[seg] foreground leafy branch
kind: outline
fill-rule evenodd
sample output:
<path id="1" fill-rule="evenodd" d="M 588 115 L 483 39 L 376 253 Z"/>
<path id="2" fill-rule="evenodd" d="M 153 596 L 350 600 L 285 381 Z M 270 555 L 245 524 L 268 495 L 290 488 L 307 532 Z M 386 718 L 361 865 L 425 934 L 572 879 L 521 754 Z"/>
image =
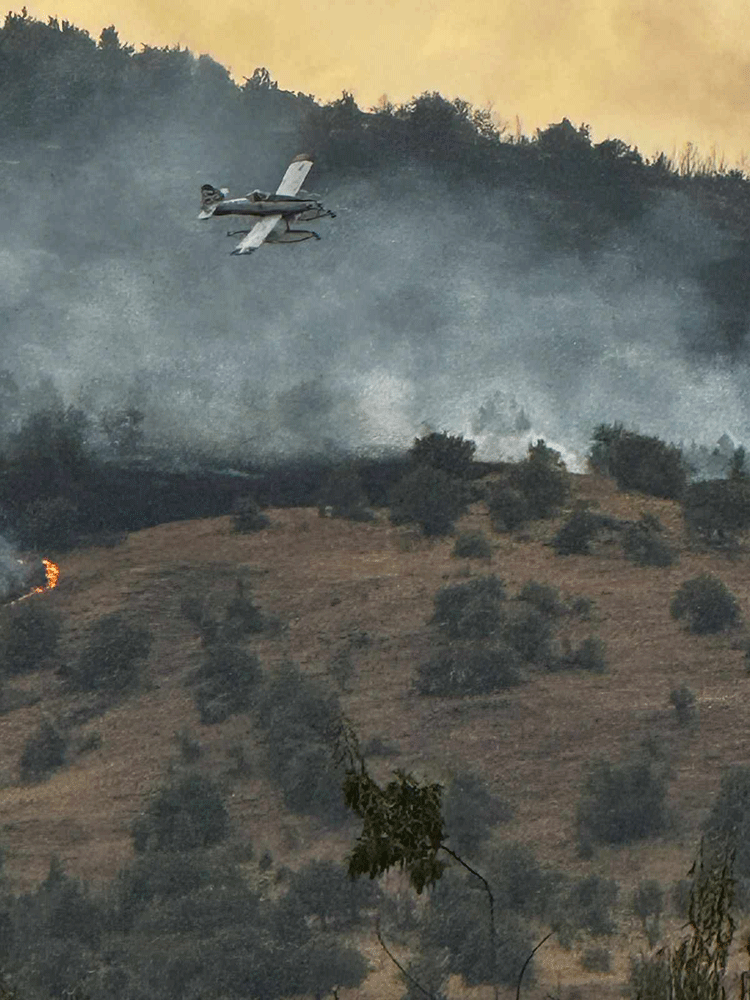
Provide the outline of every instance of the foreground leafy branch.
<path id="1" fill-rule="evenodd" d="M 421 784 L 411 775 L 399 770 L 394 771 L 395 778 L 382 789 L 368 772 L 352 724 L 343 718 L 334 742 L 334 753 L 338 764 L 345 767 L 343 789 L 346 803 L 363 821 L 363 829 L 348 859 L 348 874 L 353 880 L 366 873 L 372 880 L 397 866 L 408 875 L 411 884 L 418 894 L 439 880 L 449 863 L 437 858 L 437 853 L 442 850 L 483 883 L 488 898 L 490 939 L 492 954 L 495 1000 L 499 996 L 494 897 L 488 882 L 484 877 L 443 842 L 442 785 L 438 783 Z M 378 938 L 386 953 L 390 954 L 383 943 L 378 927 Z M 416 984 L 422 991 L 431 996 L 420 984 Z"/>

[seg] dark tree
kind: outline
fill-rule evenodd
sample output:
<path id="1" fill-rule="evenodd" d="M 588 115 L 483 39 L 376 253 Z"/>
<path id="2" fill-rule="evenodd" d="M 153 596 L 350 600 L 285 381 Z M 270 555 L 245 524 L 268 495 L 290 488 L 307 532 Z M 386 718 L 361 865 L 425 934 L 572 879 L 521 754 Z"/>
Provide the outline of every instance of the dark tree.
<path id="1" fill-rule="evenodd" d="M 715 633 L 728 628 L 737 623 L 740 615 L 738 605 L 734 596 L 722 581 L 710 574 L 705 573 L 685 581 L 676 592 L 670 604 L 670 614 L 675 620 L 687 619 L 690 631 L 698 634 Z"/>
<path id="2" fill-rule="evenodd" d="M 229 831 L 229 817 L 217 786 L 209 779 L 193 772 L 175 783 L 165 786 L 150 799 L 145 810 L 135 821 L 132 828 L 133 845 L 137 853 L 148 851 L 185 851 L 211 847 L 227 838 Z"/>
<path id="3" fill-rule="evenodd" d="M 415 465 L 426 464 L 464 480 L 470 476 L 476 448 L 474 441 L 464 439 L 462 435 L 452 435 L 444 431 L 431 433 L 421 438 L 416 438 L 409 452 L 409 457 Z"/>
<path id="4" fill-rule="evenodd" d="M 419 465 L 402 479 L 391 491 L 389 501 L 391 522 L 396 525 L 415 523 L 419 525 L 426 536 L 441 536 L 452 532 L 456 520 L 466 511 L 467 501 L 463 483 L 455 477 L 430 465 Z"/>

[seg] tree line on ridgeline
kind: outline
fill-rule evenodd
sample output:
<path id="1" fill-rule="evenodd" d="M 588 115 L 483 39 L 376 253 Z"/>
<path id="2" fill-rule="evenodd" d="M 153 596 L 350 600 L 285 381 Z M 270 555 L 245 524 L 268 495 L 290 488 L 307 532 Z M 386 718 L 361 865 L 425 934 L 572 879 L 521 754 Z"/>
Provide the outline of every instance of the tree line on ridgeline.
<path id="1" fill-rule="evenodd" d="M 649 157 L 615 137 L 593 143 L 589 124 L 575 125 L 566 118 L 528 136 L 519 129 L 511 130 L 488 111 L 459 98 L 450 101 L 437 92 L 426 92 L 398 106 L 384 99 L 374 108 L 361 109 L 350 94 L 323 104 L 307 93 L 284 91 L 263 66 L 238 85 L 224 67 L 207 55 L 196 56 L 181 46 L 135 48 L 121 39 L 115 26 L 104 27 L 97 40 L 72 23 L 52 17 L 45 23 L 23 11 L 8 13 L 0 32 L 0 127 L 9 156 L 18 143 L 63 145 L 72 169 L 94 156 L 110 136 L 136 140 L 140 132 L 157 138 L 165 129 L 176 143 L 188 135 L 196 150 L 210 147 L 220 161 L 241 168 L 249 135 L 256 149 L 285 145 L 290 156 L 304 149 L 315 153 L 317 184 L 354 177 L 382 177 L 399 168 L 422 166 L 460 200 L 462 188 L 512 192 L 515 201 L 546 235 L 550 248 L 570 248 L 586 257 L 599 246 L 613 227 L 642 216 L 662 191 L 682 192 L 699 198 L 737 238 L 735 250 L 694 276 L 714 307 L 715 321 L 709 347 L 732 353 L 744 344 L 750 305 L 750 246 L 743 237 L 750 214 L 750 183 L 741 170 L 727 167 L 688 145 L 676 162 L 663 153 Z"/>

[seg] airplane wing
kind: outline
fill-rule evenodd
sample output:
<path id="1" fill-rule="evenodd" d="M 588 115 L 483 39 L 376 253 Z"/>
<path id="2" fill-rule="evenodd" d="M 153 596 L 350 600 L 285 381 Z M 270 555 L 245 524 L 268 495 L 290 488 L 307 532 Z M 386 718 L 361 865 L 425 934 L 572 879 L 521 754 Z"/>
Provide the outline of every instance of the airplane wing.
<path id="1" fill-rule="evenodd" d="M 232 252 L 233 255 L 249 254 L 262 245 L 267 237 L 282 217 L 282 214 L 272 214 L 263 217 L 259 220 L 246 236 L 240 241 Z"/>
<path id="2" fill-rule="evenodd" d="M 292 162 L 287 169 L 281 182 L 276 192 L 277 195 L 281 195 L 292 197 L 296 195 L 310 170 L 313 164 L 312 158 L 304 154 L 300 154 Z"/>

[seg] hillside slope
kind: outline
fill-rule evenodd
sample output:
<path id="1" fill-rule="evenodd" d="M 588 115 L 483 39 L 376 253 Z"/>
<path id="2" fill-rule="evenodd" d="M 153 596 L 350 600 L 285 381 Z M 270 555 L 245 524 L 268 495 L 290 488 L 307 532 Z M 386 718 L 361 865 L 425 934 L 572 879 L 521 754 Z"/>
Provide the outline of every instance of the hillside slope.
<path id="1" fill-rule="evenodd" d="M 513 821 L 502 827 L 502 838 L 531 844 L 541 863 L 582 875 L 594 872 L 620 881 L 622 903 L 641 878 L 658 878 L 666 887 L 686 874 L 724 767 L 750 759 L 746 710 L 750 689 L 740 631 L 704 637 L 690 635 L 669 616 L 669 599 L 681 582 L 705 570 L 717 574 L 737 597 L 744 617 L 750 614 L 748 560 L 688 549 L 677 504 L 618 491 L 607 479 L 574 475 L 573 500 L 628 519 L 649 510 L 660 518 L 682 558 L 671 568 L 639 568 L 627 562 L 616 544 L 591 556 L 557 556 L 545 543 L 561 521 L 537 522 L 529 533 L 493 537 L 495 552 L 491 564 L 471 562 L 471 574 L 497 573 L 513 596 L 529 578 L 558 587 L 565 597 L 587 596 L 594 601 L 591 620 L 568 623 L 563 633 L 576 640 L 595 633 L 607 643 L 607 673 L 535 673 L 527 684 L 490 696 L 455 698 L 419 697 L 412 689 L 413 668 L 428 657 L 435 633 L 428 623 L 437 589 L 465 579 L 467 561 L 451 558 L 452 540 L 427 541 L 380 519 L 371 525 L 324 519 L 311 509 L 270 510 L 272 526 L 253 535 L 234 534 L 228 517 L 168 524 L 131 534 L 119 547 L 49 554 L 62 567 L 58 588 L 30 599 L 48 602 L 64 617 L 65 631 L 59 658 L 73 657 L 89 624 L 107 612 L 120 609 L 145 618 L 155 637 L 141 691 L 81 725 L 79 732 L 99 731 L 102 747 L 79 757 L 39 785 L 18 785 L 17 766 L 21 746 L 45 714 L 53 718 L 82 708 L 87 700 L 63 693 L 55 666 L 8 684 L 42 693 L 42 701 L 2 715 L 0 819 L 7 872 L 15 889 L 27 888 L 44 877 L 52 852 L 58 852 L 70 873 L 100 883 L 113 877 L 132 852 L 129 828 L 148 791 L 163 780 L 178 751 L 172 734 L 188 726 L 204 747 L 200 768 L 217 777 L 228 771 L 230 745 L 240 740 L 259 761 L 263 742 L 248 716 L 236 716 L 219 725 L 201 726 L 185 679 L 200 660 L 201 638 L 179 609 L 185 594 L 209 592 L 217 605 L 231 597 L 238 578 L 249 584 L 260 606 L 287 624 L 280 634 L 252 642 L 266 671 L 291 657 L 304 671 L 323 677 L 334 654 L 349 649 L 356 671 L 340 702 L 364 741 L 374 736 L 397 745 L 399 752 L 373 760 L 373 772 L 382 779 L 395 766 L 446 781 L 462 767 L 474 771 L 516 808 Z M 652 734 L 670 759 L 673 773 L 669 795 L 676 828 L 665 836 L 623 848 L 600 848 L 589 862 L 576 857 L 574 817 L 588 763 L 596 759 L 625 760 Z M 232 783 L 228 802 L 235 844 L 248 839 L 294 869 L 310 857 L 344 858 L 350 838 L 287 812 L 278 793 L 254 766 L 251 777 Z M 627 952 L 642 946 L 624 916 L 612 976 L 583 973 L 572 955 L 550 945 L 538 954 L 537 973 L 551 985 L 592 981 L 601 997 L 627 970 Z M 694 691 L 701 711 L 699 729 L 678 728 L 668 694 L 683 683 Z M 382 996 L 389 977 L 376 943 L 366 947 L 382 971 L 370 979 L 362 996 Z M 490 529 L 486 510 L 477 503 L 458 527 Z"/>

